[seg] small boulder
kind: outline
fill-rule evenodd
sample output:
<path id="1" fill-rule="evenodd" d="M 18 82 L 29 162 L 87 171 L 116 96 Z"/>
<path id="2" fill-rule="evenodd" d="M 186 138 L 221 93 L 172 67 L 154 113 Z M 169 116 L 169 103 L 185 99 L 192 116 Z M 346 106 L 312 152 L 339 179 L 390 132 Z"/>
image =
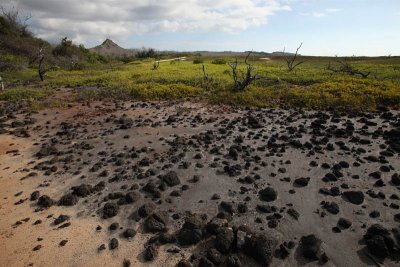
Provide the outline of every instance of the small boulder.
<path id="1" fill-rule="evenodd" d="M 359 205 L 363 203 L 364 201 L 364 196 L 363 192 L 359 191 L 346 191 L 344 192 L 343 193 L 344 197 L 351 203 L 357 205 Z"/>
<path id="2" fill-rule="evenodd" d="M 271 187 L 267 187 L 267 188 L 260 190 L 259 193 L 261 200 L 269 202 L 274 201 L 277 199 L 277 191 L 275 190 Z"/>

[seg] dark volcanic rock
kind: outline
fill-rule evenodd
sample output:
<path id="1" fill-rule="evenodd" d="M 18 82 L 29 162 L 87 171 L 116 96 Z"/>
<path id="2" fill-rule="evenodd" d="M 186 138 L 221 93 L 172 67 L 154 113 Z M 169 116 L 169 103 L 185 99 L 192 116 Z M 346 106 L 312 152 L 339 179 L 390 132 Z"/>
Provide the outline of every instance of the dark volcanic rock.
<path id="1" fill-rule="evenodd" d="M 347 229 L 351 227 L 352 223 L 350 220 L 344 218 L 340 218 L 338 222 L 338 226 L 340 226 L 345 229 Z"/>
<path id="2" fill-rule="evenodd" d="M 184 246 L 188 246 L 196 244 L 201 241 L 202 237 L 202 231 L 199 229 L 190 229 L 182 228 L 178 233 L 177 238 L 179 242 L 180 245 Z"/>
<path id="3" fill-rule="evenodd" d="M 175 186 L 179 184 L 180 184 L 180 180 L 177 175 L 176 172 L 172 171 L 170 171 L 162 177 L 163 181 L 169 186 Z"/>
<path id="4" fill-rule="evenodd" d="M 311 260 L 318 260 L 320 257 L 322 253 L 321 249 L 322 241 L 314 235 L 312 234 L 313 235 L 303 236 L 301 239 L 301 252 L 303 256 L 304 257 Z"/>
<path id="5" fill-rule="evenodd" d="M 193 265 L 188 261 L 184 259 L 180 260 L 177 264 L 176 267 L 193 267 Z"/>
<path id="6" fill-rule="evenodd" d="M 295 179 L 294 184 L 299 187 L 304 187 L 308 185 L 310 178 L 306 178 L 302 177 L 302 178 Z"/>
<path id="7" fill-rule="evenodd" d="M 40 197 L 39 198 L 37 203 L 40 207 L 44 208 L 48 208 L 51 207 L 54 203 L 54 202 L 49 196 L 45 195 L 44 195 Z"/>
<path id="8" fill-rule="evenodd" d="M 217 266 L 210 261 L 210 260 L 205 257 L 201 257 L 198 264 L 198 267 L 214 267 Z"/>
<path id="9" fill-rule="evenodd" d="M 58 205 L 61 206 L 72 206 L 76 205 L 78 201 L 78 197 L 75 195 L 71 194 L 67 194 L 63 196 L 62 196 L 60 200 L 58 201 Z"/>
<path id="10" fill-rule="evenodd" d="M 365 242 L 370 253 L 375 256 L 382 259 L 386 258 L 390 255 L 394 255 L 396 252 L 398 257 L 399 256 L 398 252 L 400 248 L 400 239 L 397 231 L 395 236 L 397 243 L 390 233 L 390 231 L 379 224 L 372 224 L 368 229 L 364 237 Z"/>
<path id="11" fill-rule="evenodd" d="M 323 208 L 327 210 L 329 212 L 333 214 L 338 214 L 340 210 L 340 209 L 337 203 L 333 202 L 326 202 L 323 204 Z"/>
<path id="12" fill-rule="evenodd" d="M 287 211 L 288 214 L 296 220 L 298 220 L 298 219 L 300 216 L 299 212 L 298 212 L 294 209 L 293 208 L 289 208 Z"/>
<path id="13" fill-rule="evenodd" d="M 35 201 L 40 197 L 40 193 L 39 191 L 35 191 L 31 193 L 30 197 L 30 201 Z"/>
<path id="14" fill-rule="evenodd" d="M 127 238 L 132 238 L 136 235 L 136 231 L 133 229 L 129 228 L 125 230 L 123 234 L 124 237 Z"/>
<path id="15" fill-rule="evenodd" d="M 145 220 L 144 224 L 146 231 L 154 233 L 159 232 L 163 232 L 167 230 L 167 226 L 169 219 L 169 217 L 168 212 L 164 211 L 157 211 L 152 214 Z"/>
<path id="16" fill-rule="evenodd" d="M 154 203 L 150 202 L 148 203 L 146 203 L 143 205 L 138 209 L 138 213 L 140 217 L 144 218 L 148 216 L 156 209 L 156 205 Z"/>
<path id="17" fill-rule="evenodd" d="M 228 253 L 231 247 L 234 240 L 234 235 L 233 230 L 227 227 L 220 228 L 216 236 L 215 243 L 215 247 L 222 253 Z"/>
<path id="18" fill-rule="evenodd" d="M 146 261 L 153 261 L 158 255 L 158 248 L 155 244 L 151 244 L 147 246 L 144 253 L 144 257 Z"/>
<path id="19" fill-rule="evenodd" d="M 212 248 L 207 251 L 207 258 L 212 262 L 217 265 L 221 264 L 223 261 L 223 257 L 221 253 L 217 250 L 213 248 Z"/>
<path id="20" fill-rule="evenodd" d="M 359 205 L 363 203 L 364 201 L 364 196 L 363 192 L 359 191 L 344 191 L 343 194 L 347 200 L 353 204 Z"/>
<path id="21" fill-rule="evenodd" d="M 180 244 L 184 246 L 188 246 L 196 244 L 201 241 L 201 240 L 203 236 L 203 232 L 202 230 L 204 225 L 203 221 L 198 214 L 193 214 L 186 217 L 185 222 L 183 226 L 179 231 L 177 235 L 177 238 Z M 209 226 L 213 229 L 211 230 L 218 231 L 215 229 L 219 229 L 217 225 L 214 225 L 214 227 Z"/>
<path id="22" fill-rule="evenodd" d="M 56 155 L 58 152 L 57 148 L 54 146 L 44 146 L 46 147 L 42 147 L 36 154 L 37 157 L 40 158 L 52 155 Z"/>
<path id="23" fill-rule="evenodd" d="M 368 249 L 370 253 L 379 258 L 386 258 L 389 254 L 389 250 L 386 244 L 384 236 L 376 235 L 366 240 L 366 244 Z"/>
<path id="24" fill-rule="evenodd" d="M 109 244 L 109 246 L 110 250 L 114 250 L 114 249 L 118 248 L 119 244 L 118 239 L 114 238 L 112 238 Z"/>
<path id="25" fill-rule="evenodd" d="M 277 198 L 277 192 L 273 188 L 269 187 L 266 188 L 259 191 L 260 198 L 265 201 L 272 202 L 270 201 L 275 201 Z"/>
<path id="26" fill-rule="evenodd" d="M 83 184 L 76 187 L 73 187 L 72 190 L 73 192 L 71 193 L 79 197 L 85 197 L 91 194 L 92 192 L 92 187 L 91 185 Z"/>
<path id="27" fill-rule="evenodd" d="M 220 218 L 216 217 L 214 217 L 207 225 L 207 231 L 211 233 L 212 234 L 217 234 L 220 228 L 225 227 L 228 225 L 228 221 L 225 219 Z"/>
<path id="28" fill-rule="evenodd" d="M 241 267 L 243 266 L 240 260 L 237 256 L 233 255 L 232 255 L 228 257 L 226 261 L 226 266 L 229 267 Z"/>
<path id="29" fill-rule="evenodd" d="M 57 217 L 54 221 L 54 225 L 58 225 L 70 219 L 71 218 L 67 215 L 59 215 L 59 217 Z"/>
<path id="30" fill-rule="evenodd" d="M 250 128 L 257 129 L 262 128 L 262 126 L 258 119 L 255 116 L 249 115 L 247 117 L 247 123 Z"/>
<path id="31" fill-rule="evenodd" d="M 278 244 L 278 240 L 276 237 L 268 236 L 264 234 L 257 235 L 251 234 L 246 236 L 245 240 L 244 249 L 245 253 L 257 261 L 264 266 L 268 266 L 271 264 L 273 256 Z"/>
<path id="32" fill-rule="evenodd" d="M 399 176 L 396 172 L 396 174 L 392 175 L 391 180 L 392 184 L 396 186 L 400 186 L 400 174 Z"/>
<path id="33" fill-rule="evenodd" d="M 103 208 L 103 218 L 105 219 L 113 217 L 117 215 L 119 210 L 119 206 L 115 203 L 113 202 L 109 202 L 105 204 Z"/>
<path id="34" fill-rule="evenodd" d="M 129 204 L 133 203 L 139 200 L 140 198 L 140 194 L 137 192 L 130 192 L 125 195 L 125 201 Z"/>

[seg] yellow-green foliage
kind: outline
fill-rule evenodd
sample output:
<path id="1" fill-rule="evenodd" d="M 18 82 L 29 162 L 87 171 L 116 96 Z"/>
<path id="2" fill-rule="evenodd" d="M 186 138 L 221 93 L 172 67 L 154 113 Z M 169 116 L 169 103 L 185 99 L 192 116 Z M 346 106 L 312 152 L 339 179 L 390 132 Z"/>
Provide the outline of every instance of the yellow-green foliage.
<path id="1" fill-rule="evenodd" d="M 73 71 L 59 70 L 49 72 L 43 85 L 49 88 L 71 87 L 76 88 L 78 100 L 121 99 L 159 100 L 184 99 L 201 96 L 213 103 L 223 103 L 233 105 L 312 108 L 323 109 L 364 110 L 372 110 L 382 105 L 399 109 L 400 101 L 400 60 L 396 58 L 354 59 L 350 62 L 356 68 L 372 74 L 366 79 L 356 76 L 352 76 L 341 73 L 331 73 L 327 68 L 330 58 L 304 58 L 306 62 L 291 72 L 288 71 L 284 61 L 278 58 L 267 61 L 250 58 L 250 62 L 257 67 L 256 72 L 263 77 L 248 87 L 246 91 L 234 93 L 230 90 L 233 84 L 232 71 L 227 64 L 213 64 L 216 58 L 208 57 L 202 57 L 203 63 L 194 65 L 192 60 L 170 64 L 170 62 L 161 62 L 158 70 L 153 70 L 153 60 L 149 59 L 131 62 L 127 64 L 99 65 L 94 68 Z M 26 82 L 25 76 L 30 77 L 35 74 L 33 69 L 30 74 L 21 74 L 20 81 Z M 237 67 L 243 74 L 246 69 L 246 65 L 242 63 Z M 18 82 L 18 75 L 14 72 L 12 79 Z M 231 62 L 236 59 L 226 57 L 225 62 Z M 203 77 L 203 65 L 208 78 Z M 239 58 L 238 62 L 243 62 L 244 58 Z"/>
<path id="2" fill-rule="evenodd" d="M 10 89 L 0 92 L 0 101 L 18 101 L 22 100 L 29 101 L 34 101 L 43 98 L 51 93 L 51 91 L 42 89 L 17 88 L 13 88 L 15 89 Z"/>

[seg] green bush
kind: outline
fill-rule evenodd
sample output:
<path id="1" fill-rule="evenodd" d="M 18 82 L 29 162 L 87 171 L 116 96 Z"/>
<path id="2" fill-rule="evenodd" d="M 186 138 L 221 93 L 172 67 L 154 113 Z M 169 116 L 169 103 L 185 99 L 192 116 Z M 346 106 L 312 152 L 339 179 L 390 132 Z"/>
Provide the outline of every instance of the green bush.
<path id="1" fill-rule="evenodd" d="M 204 63 L 204 60 L 201 58 L 196 58 L 193 60 L 193 64 L 200 64 Z"/>
<path id="2" fill-rule="evenodd" d="M 73 45 L 72 40 L 68 40 L 66 36 L 65 38 L 62 39 L 60 44 L 55 47 L 52 52 L 54 56 L 61 57 L 66 57 L 70 58 L 74 57 L 79 58 L 83 58 L 83 54 L 80 48 L 74 44 Z"/>
<path id="3" fill-rule="evenodd" d="M 211 63 L 213 64 L 222 65 L 227 63 L 225 59 L 217 58 L 218 59 L 214 59 Z"/>
<path id="4" fill-rule="evenodd" d="M 27 67 L 28 67 L 28 63 L 26 59 L 20 56 L 9 54 L 0 54 L 0 72 L 13 71 L 20 71 Z"/>
<path id="5" fill-rule="evenodd" d="M 14 101 L 12 102 L 18 101 L 25 100 L 29 101 L 38 100 L 52 93 L 48 90 L 40 89 L 17 88 L 13 88 L 15 89 L 8 89 L 2 92 L 0 92 L 0 101 Z"/>

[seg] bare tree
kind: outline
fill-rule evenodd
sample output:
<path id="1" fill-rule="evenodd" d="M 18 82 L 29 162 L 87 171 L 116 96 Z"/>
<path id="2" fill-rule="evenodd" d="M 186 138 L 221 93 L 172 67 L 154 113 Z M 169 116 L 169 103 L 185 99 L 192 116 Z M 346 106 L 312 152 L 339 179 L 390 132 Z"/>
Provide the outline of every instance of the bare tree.
<path id="1" fill-rule="evenodd" d="M 46 68 L 44 63 L 45 59 L 44 49 L 42 45 L 39 49 L 38 57 L 37 57 L 39 61 L 38 68 L 38 74 L 42 82 L 44 81 L 44 77 L 45 75 L 48 71 L 57 69 L 57 67 L 53 66 Z"/>
<path id="2" fill-rule="evenodd" d="M 213 78 L 207 73 L 204 65 L 202 66 L 203 74 L 203 80 L 202 87 L 206 89 L 208 89 L 213 81 Z"/>
<path id="3" fill-rule="evenodd" d="M 209 75 L 207 74 L 209 73 L 206 73 L 204 64 L 202 67 L 203 73 L 204 81 L 209 81 L 210 79 Z"/>
<path id="4" fill-rule="evenodd" d="M 344 60 L 336 59 L 335 62 L 339 63 L 339 67 L 337 68 L 333 67 L 330 61 L 327 67 L 328 71 L 329 70 L 333 73 L 343 73 L 354 76 L 355 75 L 359 75 L 364 78 L 366 78 L 372 73 L 370 72 L 363 72 L 357 69 L 349 63 L 347 58 L 342 59 Z"/>
<path id="5" fill-rule="evenodd" d="M 233 80 L 234 78 L 234 84 L 232 88 L 233 91 L 242 91 L 246 89 L 253 81 L 255 81 L 261 77 L 257 74 L 256 74 L 251 73 L 257 69 L 252 64 L 248 63 L 248 60 L 252 52 L 253 51 L 249 52 L 245 59 L 246 69 L 247 69 L 245 74 L 243 78 L 239 78 L 238 68 L 237 70 L 238 64 L 237 57 L 234 63 L 228 63 L 232 70 Z"/>
<path id="6" fill-rule="evenodd" d="M 0 90 L 3 91 L 4 91 L 4 86 L 3 81 L 1 75 L 0 78 Z"/>
<path id="7" fill-rule="evenodd" d="M 33 17 L 29 14 L 25 15 L 26 16 L 22 16 L 20 10 L 14 7 L 7 9 L 3 6 L 0 6 L 0 16 L 3 16 L 7 21 L 10 25 L 10 29 L 11 29 L 18 32 L 15 33 L 25 36 L 25 35 L 29 35 L 31 34 L 28 30 L 28 21 Z"/>
<path id="8" fill-rule="evenodd" d="M 289 72 L 293 71 L 296 67 L 304 63 L 304 61 L 300 61 L 296 63 L 296 60 L 299 55 L 298 53 L 301 48 L 303 44 L 302 42 L 299 47 L 296 49 L 296 53 L 292 56 L 288 55 L 286 55 L 285 48 L 283 50 L 283 57 L 284 57 L 287 64 L 288 70 Z"/>

